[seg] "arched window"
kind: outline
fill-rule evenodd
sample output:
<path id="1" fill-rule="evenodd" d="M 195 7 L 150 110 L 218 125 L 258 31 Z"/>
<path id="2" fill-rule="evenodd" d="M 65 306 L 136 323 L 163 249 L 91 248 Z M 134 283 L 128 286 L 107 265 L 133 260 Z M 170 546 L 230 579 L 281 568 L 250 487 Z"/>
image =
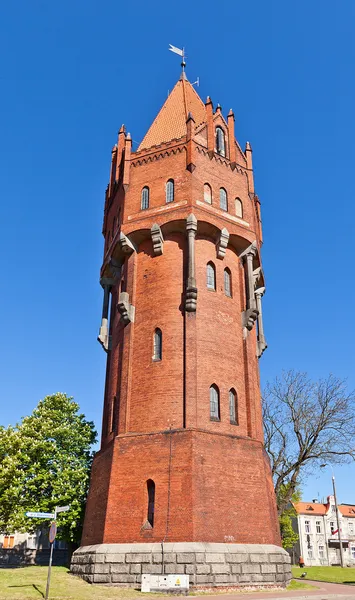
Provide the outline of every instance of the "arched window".
<path id="1" fill-rule="evenodd" d="M 210 261 L 207 265 L 206 273 L 207 283 L 207 288 L 211 290 L 216 290 L 216 282 L 215 267 L 213 263 L 211 262 Z"/>
<path id="2" fill-rule="evenodd" d="M 147 496 L 148 500 L 147 513 L 147 520 L 149 524 L 150 524 L 152 528 L 154 525 L 155 500 L 155 484 L 153 480 L 149 479 L 147 482 Z"/>
<path id="3" fill-rule="evenodd" d="M 224 291 L 226 296 L 231 297 L 232 295 L 231 275 L 231 273 L 229 269 L 227 267 L 224 271 Z"/>
<path id="4" fill-rule="evenodd" d="M 216 152 L 222 156 L 226 156 L 225 149 L 225 135 L 223 130 L 221 127 L 217 127 L 216 130 Z"/>
<path id="5" fill-rule="evenodd" d="M 215 384 L 210 387 L 210 419 L 213 420 L 220 420 L 220 411 L 219 392 L 218 388 Z"/>
<path id="6" fill-rule="evenodd" d="M 241 198 L 236 198 L 235 201 L 235 212 L 237 217 L 243 218 L 243 208 L 242 201 L 239 199 Z"/>
<path id="7" fill-rule="evenodd" d="M 228 211 L 227 193 L 225 189 L 224 188 L 220 188 L 220 208 L 225 211 Z"/>
<path id="8" fill-rule="evenodd" d="M 169 203 L 174 201 L 174 181 L 175 180 L 171 179 L 166 182 L 166 203 Z"/>
<path id="9" fill-rule="evenodd" d="M 158 328 L 156 328 L 154 333 L 153 346 L 153 360 L 158 361 L 162 360 L 162 331 Z"/>
<path id="10" fill-rule="evenodd" d="M 212 204 L 212 190 L 209 184 L 205 182 L 204 187 L 204 201 L 209 204 Z"/>
<path id="11" fill-rule="evenodd" d="M 229 404 L 230 418 L 230 422 L 233 424 L 238 424 L 238 408 L 237 395 L 235 390 L 231 389 L 229 392 Z"/>
<path id="12" fill-rule="evenodd" d="M 146 187 L 143 187 L 141 194 L 141 209 L 144 210 L 149 208 L 149 187 L 145 186 Z"/>

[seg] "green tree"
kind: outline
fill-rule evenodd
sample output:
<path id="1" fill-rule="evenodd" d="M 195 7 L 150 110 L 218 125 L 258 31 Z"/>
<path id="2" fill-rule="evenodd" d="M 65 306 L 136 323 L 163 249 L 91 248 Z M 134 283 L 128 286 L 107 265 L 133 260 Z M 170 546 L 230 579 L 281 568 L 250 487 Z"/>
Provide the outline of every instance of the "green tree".
<path id="1" fill-rule="evenodd" d="M 79 405 L 74 400 L 61 392 L 42 399 L 31 415 L 23 418 L 21 422 L 14 427 L 0 427 L 0 532 L 31 531 L 49 522 L 45 520 L 26 518 L 25 511 L 53 512 L 56 506 L 69 505 L 71 510 L 58 514 L 58 537 L 68 542 L 79 542 L 80 539 L 91 466 L 93 455 L 92 446 L 96 441 L 96 432 L 93 423 L 86 420 L 84 415 L 79 413 Z"/>
<path id="2" fill-rule="evenodd" d="M 293 547 L 298 540 L 299 536 L 294 530 L 292 526 L 292 521 L 297 515 L 293 506 L 290 502 L 288 505 L 279 516 L 280 529 L 282 541 L 283 548 L 288 549 Z M 281 496 L 277 500 L 278 504 L 283 504 L 284 498 L 282 497 L 288 497 L 289 493 L 288 484 L 280 487 L 279 494 Z M 301 499 L 301 493 L 298 489 L 292 493 L 291 502 L 299 502 Z"/>

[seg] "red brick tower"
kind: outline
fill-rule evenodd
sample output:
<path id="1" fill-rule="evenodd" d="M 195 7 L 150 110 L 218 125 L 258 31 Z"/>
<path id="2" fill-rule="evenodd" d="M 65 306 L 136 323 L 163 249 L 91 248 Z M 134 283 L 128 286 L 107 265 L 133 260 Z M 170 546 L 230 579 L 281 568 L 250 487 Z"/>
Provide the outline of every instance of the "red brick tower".
<path id="1" fill-rule="evenodd" d="M 74 555 L 72 569 L 90 581 L 136 584 L 143 572 L 189 573 L 191 584 L 285 583 L 289 576 L 288 558 L 280 547 L 280 539 L 271 474 L 263 443 L 258 360 L 266 346 L 263 330 L 261 306 L 264 282 L 260 253 L 262 242 L 260 204 L 254 190 L 251 146 L 247 143 L 244 153 L 235 138 L 233 111 L 225 119 L 218 104 L 215 111 L 210 97 L 204 104 L 183 73 L 135 153 L 130 136 L 122 125 L 112 155 L 110 179 L 106 194 L 103 229 L 105 243 L 101 282 L 104 292 L 103 314 L 99 340 L 107 354 L 107 365 L 101 447 L 94 460 L 81 548 Z"/>

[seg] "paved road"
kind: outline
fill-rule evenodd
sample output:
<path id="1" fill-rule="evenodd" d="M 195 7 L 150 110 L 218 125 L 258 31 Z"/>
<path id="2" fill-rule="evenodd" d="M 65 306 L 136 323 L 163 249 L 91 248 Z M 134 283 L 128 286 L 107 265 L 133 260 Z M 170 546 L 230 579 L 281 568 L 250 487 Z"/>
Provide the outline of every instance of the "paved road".
<path id="1" fill-rule="evenodd" d="M 292 600 L 355 600 L 355 586 L 342 584 L 337 584 L 304 580 L 305 582 L 318 588 L 314 590 L 305 590 L 283 591 L 251 592 L 245 593 L 241 592 L 232 594 L 220 594 L 215 596 L 211 595 L 194 596 L 194 600 L 198 599 L 203 600 L 232 600 L 278 600 L 282 598 L 292 598 Z"/>

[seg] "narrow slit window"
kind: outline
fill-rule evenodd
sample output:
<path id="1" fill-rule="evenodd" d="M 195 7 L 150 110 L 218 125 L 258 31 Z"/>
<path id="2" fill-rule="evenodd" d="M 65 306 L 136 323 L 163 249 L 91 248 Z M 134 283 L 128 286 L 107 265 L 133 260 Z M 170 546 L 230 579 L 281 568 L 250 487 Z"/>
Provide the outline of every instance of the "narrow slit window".
<path id="1" fill-rule="evenodd" d="M 225 211 L 228 211 L 227 193 L 225 189 L 224 188 L 220 188 L 220 208 Z"/>
<path id="2" fill-rule="evenodd" d="M 231 277 L 231 273 L 229 269 L 227 267 L 224 271 L 224 291 L 226 296 L 231 297 L 232 297 L 232 292 Z"/>
<path id="3" fill-rule="evenodd" d="M 157 328 L 156 328 L 154 333 L 153 348 L 153 360 L 158 361 L 162 360 L 162 333 L 161 329 Z"/>
<path id="4" fill-rule="evenodd" d="M 209 184 L 205 182 L 204 187 L 204 201 L 209 204 L 212 204 L 212 190 Z"/>
<path id="5" fill-rule="evenodd" d="M 154 523 L 155 501 L 155 484 L 153 480 L 149 479 L 147 482 L 147 495 L 148 499 L 147 514 L 147 520 L 151 527 L 154 527 Z"/>
<path id="6" fill-rule="evenodd" d="M 207 274 L 206 272 L 207 278 L 207 288 L 211 290 L 216 290 L 216 279 L 215 268 L 214 264 L 211 262 L 207 264 Z"/>
<path id="7" fill-rule="evenodd" d="M 236 198 L 235 201 L 235 212 L 237 217 L 242 218 L 243 218 L 243 209 L 242 200 L 241 202 L 240 198 Z"/>
<path id="8" fill-rule="evenodd" d="M 224 157 L 226 155 L 225 150 L 225 135 L 223 130 L 221 127 L 217 127 L 216 130 L 216 152 L 222 156 Z"/>
<path id="9" fill-rule="evenodd" d="M 235 390 L 231 389 L 229 392 L 229 402 L 230 418 L 230 422 L 233 424 L 238 424 L 238 408 L 237 395 Z"/>
<path id="10" fill-rule="evenodd" d="M 166 203 L 169 203 L 174 201 L 174 181 L 175 180 L 171 179 L 166 182 Z"/>
<path id="11" fill-rule="evenodd" d="M 144 210 L 149 208 L 149 189 L 146 185 L 142 190 L 141 197 L 141 209 Z"/>
<path id="12" fill-rule="evenodd" d="M 215 384 L 210 387 L 210 419 L 213 420 L 220 420 L 220 411 L 219 392 L 218 388 Z"/>

